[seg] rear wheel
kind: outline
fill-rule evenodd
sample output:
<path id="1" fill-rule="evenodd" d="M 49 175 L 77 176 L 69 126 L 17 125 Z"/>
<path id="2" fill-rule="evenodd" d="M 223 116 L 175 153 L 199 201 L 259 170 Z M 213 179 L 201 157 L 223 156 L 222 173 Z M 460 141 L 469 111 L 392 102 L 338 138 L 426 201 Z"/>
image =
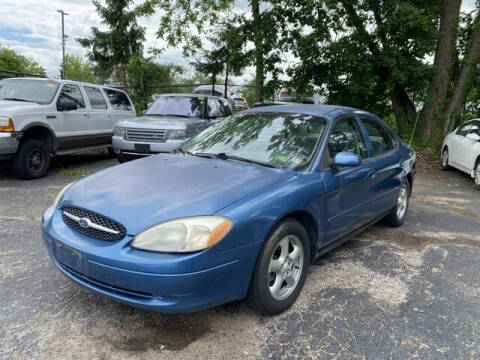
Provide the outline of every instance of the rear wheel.
<path id="1" fill-rule="evenodd" d="M 287 219 L 278 225 L 266 242 L 259 256 L 252 279 L 250 289 L 246 299 L 248 304 L 263 315 L 273 315 L 281 313 L 293 304 L 297 298 L 304 284 L 310 259 L 310 248 L 308 235 L 304 227 L 297 221 L 293 219 Z"/>
<path id="2" fill-rule="evenodd" d="M 402 184 L 399 193 L 396 204 L 390 211 L 384 219 L 386 224 L 395 227 L 399 227 L 404 223 L 408 208 L 409 202 L 409 198 L 410 186 L 409 181 L 405 179 Z"/>
<path id="3" fill-rule="evenodd" d="M 449 151 L 447 147 L 445 147 L 442 153 L 441 164 L 441 169 L 444 170 L 448 170 L 450 169 L 449 162 Z"/>
<path id="4" fill-rule="evenodd" d="M 20 146 L 13 160 L 13 172 L 19 177 L 23 179 L 34 179 L 42 177 L 47 173 L 50 165 L 50 154 L 47 145 L 42 141 L 34 139 L 26 139 Z"/>
<path id="5" fill-rule="evenodd" d="M 478 190 L 480 190 L 480 159 L 478 159 L 475 166 L 474 171 L 474 178 L 475 188 Z"/>

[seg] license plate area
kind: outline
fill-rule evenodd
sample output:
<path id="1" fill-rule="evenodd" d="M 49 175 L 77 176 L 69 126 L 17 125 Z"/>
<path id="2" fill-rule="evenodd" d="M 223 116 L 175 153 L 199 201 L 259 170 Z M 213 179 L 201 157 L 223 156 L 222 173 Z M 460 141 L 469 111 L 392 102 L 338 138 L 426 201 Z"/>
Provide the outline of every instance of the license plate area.
<path id="1" fill-rule="evenodd" d="M 134 144 L 134 146 L 135 152 L 146 153 L 150 153 L 150 144 Z"/>
<path id="2" fill-rule="evenodd" d="M 55 252 L 55 256 L 57 260 L 64 265 L 84 275 L 84 255 L 83 253 L 64 244 L 56 241 Z"/>

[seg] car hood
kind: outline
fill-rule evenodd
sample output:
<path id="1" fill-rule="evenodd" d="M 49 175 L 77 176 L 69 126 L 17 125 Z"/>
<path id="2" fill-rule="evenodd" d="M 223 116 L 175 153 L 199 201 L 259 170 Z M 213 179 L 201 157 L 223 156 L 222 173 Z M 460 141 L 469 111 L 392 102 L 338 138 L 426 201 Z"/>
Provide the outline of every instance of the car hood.
<path id="1" fill-rule="evenodd" d="M 0 116 L 5 116 L 14 117 L 12 116 L 28 113 L 37 110 L 43 106 L 33 102 L 25 102 L 5 100 L 0 100 Z"/>
<path id="2" fill-rule="evenodd" d="M 122 223 L 127 229 L 127 234 L 134 235 L 149 227 L 167 220 L 183 217 L 201 215 L 211 215 L 234 202 L 258 190 L 293 176 L 292 172 L 228 160 L 212 159 L 172 154 L 162 154 L 119 165 L 97 173 L 79 181 L 70 187 L 63 196 L 60 206 L 75 206 L 90 210 Z"/>
<path id="3" fill-rule="evenodd" d="M 200 123 L 205 121 L 196 117 L 190 118 L 186 118 L 171 116 L 143 116 L 141 117 L 137 117 L 120 121 L 115 125 L 120 127 L 149 129 L 156 128 L 177 128 L 179 127 L 184 128 L 187 124 L 192 123 Z"/>

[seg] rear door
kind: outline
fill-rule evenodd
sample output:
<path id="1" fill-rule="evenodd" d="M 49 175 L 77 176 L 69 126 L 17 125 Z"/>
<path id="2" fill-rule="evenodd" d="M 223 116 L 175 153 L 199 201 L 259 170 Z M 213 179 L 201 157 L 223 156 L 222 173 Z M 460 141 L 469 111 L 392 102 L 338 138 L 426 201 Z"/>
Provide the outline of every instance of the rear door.
<path id="1" fill-rule="evenodd" d="M 398 195 L 403 178 L 404 155 L 398 150 L 399 146 L 397 139 L 385 125 L 375 118 L 365 115 L 359 115 L 360 120 L 368 136 L 371 148 L 372 155 L 374 156 L 376 173 L 372 180 L 374 184 L 372 201 L 375 205 L 376 216 L 391 209 L 394 205 Z"/>
<path id="2" fill-rule="evenodd" d="M 373 216 L 374 209 L 372 208 L 371 201 L 374 186 L 373 177 L 375 173 L 375 161 L 369 157 L 367 142 L 354 115 L 347 115 L 337 119 L 328 138 L 327 151 L 331 162 L 338 153 L 347 151 L 359 155 L 362 160 L 362 164 L 358 166 L 333 169 L 332 167 L 325 171 L 325 181 L 327 188 L 326 212 L 327 218 L 327 241 L 332 242 L 367 223 Z"/>
<path id="3" fill-rule="evenodd" d="M 89 130 L 92 137 L 92 141 L 96 144 L 106 144 L 111 142 L 112 130 L 112 126 L 111 121 L 108 116 L 108 108 L 106 100 L 100 88 L 92 86 L 84 86 L 84 89 L 89 106 L 87 110 L 89 117 L 90 128 Z"/>

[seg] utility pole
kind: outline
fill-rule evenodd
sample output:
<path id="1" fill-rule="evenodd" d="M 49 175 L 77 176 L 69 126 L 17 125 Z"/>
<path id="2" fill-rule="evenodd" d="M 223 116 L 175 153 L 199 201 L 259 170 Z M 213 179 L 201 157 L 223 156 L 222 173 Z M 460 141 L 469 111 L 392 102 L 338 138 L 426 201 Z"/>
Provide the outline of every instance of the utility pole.
<path id="1" fill-rule="evenodd" d="M 57 10 L 61 15 L 62 23 L 62 41 L 61 41 L 63 57 L 62 55 L 62 65 L 61 78 L 64 79 L 65 79 L 66 76 L 65 71 L 65 48 L 66 40 L 68 36 L 66 34 L 65 36 L 64 21 L 64 17 L 69 15 L 69 14 L 64 12 L 63 9 Z"/>

